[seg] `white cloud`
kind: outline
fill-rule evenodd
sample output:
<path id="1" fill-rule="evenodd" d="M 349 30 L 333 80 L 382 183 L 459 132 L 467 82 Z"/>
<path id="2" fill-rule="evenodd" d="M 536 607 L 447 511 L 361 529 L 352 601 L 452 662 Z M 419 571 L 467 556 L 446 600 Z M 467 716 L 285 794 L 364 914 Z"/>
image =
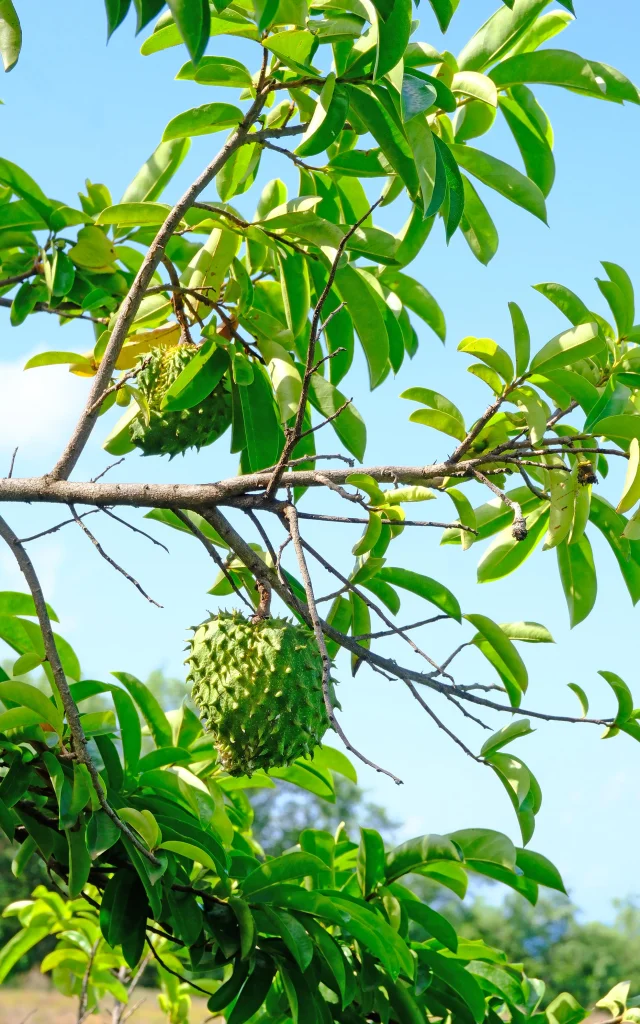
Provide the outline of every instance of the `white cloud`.
<path id="1" fill-rule="evenodd" d="M 0 363 L 1 398 L 0 403 L 0 451 L 3 455 L 19 446 L 17 473 L 21 475 L 25 473 L 24 461 L 33 462 L 38 456 L 55 454 L 63 445 L 81 408 L 87 388 L 83 379 L 69 373 L 66 366 L 45 367 L 24 371 L 23 367 L 29 355 L 17 361 Z"/>

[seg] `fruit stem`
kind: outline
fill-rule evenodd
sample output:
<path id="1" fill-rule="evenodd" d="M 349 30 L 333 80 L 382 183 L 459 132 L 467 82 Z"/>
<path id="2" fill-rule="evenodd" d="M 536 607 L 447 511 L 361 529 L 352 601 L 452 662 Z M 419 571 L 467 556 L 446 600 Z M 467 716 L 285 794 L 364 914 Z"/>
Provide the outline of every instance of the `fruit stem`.
<path id="1" fill-rule="evenodd" d="M 250 621 L 254 625 L 270 617 L 270 611 L 272 591 L 270 586 L 259 581 L 256 581 L 256 587 L 260 598 L 258 607 L 254 615 Z"/>

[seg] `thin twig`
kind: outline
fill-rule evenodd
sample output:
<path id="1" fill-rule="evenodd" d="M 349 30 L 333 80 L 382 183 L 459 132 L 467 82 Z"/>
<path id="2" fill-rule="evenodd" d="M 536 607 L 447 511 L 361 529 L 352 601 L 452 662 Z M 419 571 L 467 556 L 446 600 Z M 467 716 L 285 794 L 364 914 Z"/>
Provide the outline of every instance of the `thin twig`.
<path id="1" fill-rule="evenodd" d="M 8 478 L 12 478 L 16 459 L 17 453 L 19 449 L 17 445 L 14 450 L 11 458 L 10 465 L 8 473 Z"/>
<path id="2" fill-rule="evenodd" d="M 414 641 L 403 632 L 402 628 L 395 625 L 375 602 L 344 576 L 316 550 L 305 541 L 301 541 L 303 545 L 324 568 L 338 579 L 349 590 L 357 595 L 370 609 L 374 611 L 389 628 L 406 642 L 417 654 L 423 658 L 436 670 L 436 675 L 441 673 L 440 667 L 429 655 L 416 645 Z"/>
<path id="3" fill-rule="evenodd" d="M 367 211 L 345 234 L 338 245 L 325 285 L 316 303 L 312 318 L 306 363 L 298 406 L 293 427 L 286 430 L 285 435 L 286 440 L 279 461 L 265 492 L 265 498 L 271 498 L 277 489 L 286 465 L 300 438 L 302 430 L 315 357 L 315 349 L 318 338 L 323 308 L 333 285 L 340 261 L 350 239 L 378 205 L 383 201 L 381 196 Z"/>
<path id="4" fill-rule="evenodd" d="M 110 556 L 104 550 L 100 543 L 97 539 L 78 515 L 73 505 L 69 506 L 73 518 L 93 544 L 98 552 L 109 565 L 124 576 L 138 591 L 147 601 L 159 608 L 163 607 L 146 593 L 139 582 L 133 577 Z"/>
<path id="5" fill-rule="evenodd" d="M 152 358 L 151 353 L 148 353 L 137 366 L 125 372 L 121 378 L 117 381 L 105 389 L 90 408 L 89 411 L 91 413 L 100 408 L 105 399 L 112 393 L 116 393 L 124 387 L 129 380 L 134 379 L 148 366 Z"/>
<path id="6" fill-rule="evenodd" d="M 36 534 L 19 540 L 19 543 L 24 544 L 56 532 L 63 527 L 75 522 L 75 519 L 71 518 L 63 521 L 50 528 L 42 531 Z M 99 508 L 95 508 L 81 514 L 80 519 L 102 510 Z"/>
<path id="7" fill-rule="evenodd" d="M 400 627 L 404 633 L 433 623 L 439 621 L 449 619 L 449 616 L 445 614 L 440 614 L 424 620 Z M 392 635 L 396 635 L 396 628 L 378 632 L 358 635 L 353 635 L 352 639 L 359 642 L 364 640 L 379 639 Z M 325 601 L 330 597 L 340 596 L 343 590 L 332 595 L 317 600 L 319 601 Z"/>
<path id="8" fill-rule="evenodd" d="M 109 472 L 114 468 L 120 464 L 125 461 L 124 456 L 109 465 L 95 477 L 91 479 L 91 483 L 95 483 L 105 476 Z"/>
<path id="9" fill-rule="evenodd" d="M 542 500 L 549 500 L 550 495 L 536 487 L 524 468 L 521 462 L 518 467 L 521 475 L 526 485 L 535 496 Z"/>
<path id="10" fill-rule="evenodd" d="M 295 153 L 268 140 L 263 138 L 260 143 L 263 147 L 269 149 L 287 157 L 297 166 L 311 172 L 322 171 L 323 168 L 310 165 L 298 157 Z"/>
<path id="11" fill-rule="evenodd" d="M 442 694 L 513 716 L 515 709 L 511 706 L 498 703 L 470 692 L 463 692 L 457 686 L 438 681 L 433 673 L 427 674 L 405 667 L 399 667 L 396 662 L 360 645 L 349 636 L 342 633 L 324 620 L 319 620 L 324 634 L 344 648 L 365 661 L 372 667 L 386 671 L 396 678 L 401 671 L 402 676 Z M 265 564 L 221 512 L 216 507 L 203 510 L 203 516 L 228 544 L 242 563 L 248 568 L 257 579 L 269 584 L 288 606 L 297 612 L 310 624 L 310 619 L 307 606 L 291 595 L 283 585 L 277 574 Z M 580 725 L 611 726 L 613 719 L 590 719 L 579 717 L 548 714 L 519 707 L 518 712 L 523 715 L 546 721 L 557 721 Z"/>
<path id="12" fill-rule="evenodd" d="M 465 753 L 475 761 L 481 763 L 485 763 L 481 758 L 474 754 L 458 736 L 447 726 L 441 720 L 424 700 L 412 682 L 407 679 L 402 679 L 414 697 L 441 730 L 445 732 Z"/>
<path id="13" fill-rule="evenodd" d="M 346 736 L 336 718 L 330 693 L 331 660 L 328 654 L 325 640 L 316 605 L 310 576 L 304 553 L 295 506 L 290 503 L 284 512 L 290 531 L 293 546 L 296 554 L 306 596 L 309 613 L 316 641 L 322 660 L 322 687 L 324 703 L 330 723 L 349 751 L 377 772 L 387 775 L 398 785 L 402 784 L 402 780 L 370 760 L 353 746 Z"/>
<path id="14" fill-rule="evenodd" d="M 180 340 L 182 343 L 193 344 L 193 340 L 191 336 L 189 324 L 184 311 L 184 307 L 185 299 L 181 293 L 181 284 L 176 270 L 172 261 L 163 253 L 161 257 L 161 262 L 167 271 L 171 283 L 172 297 L 172 302 L 175 315 L 181 330 L 181 335 Z M 195 317 L 195 310 L 190 306 L 194 315 Z"/>
<path id="15" fill-rule="evenodd" d="M 189 979 L 185 977 L 168 966 L 162 959 L 156 950 L 147 934 L 146 939 L 153 956 L 163 969 L 170 974 L 199 992 L 209 997 L 211 996 L 211 992 L 204 989 Z"/>
<path id="16" fill-rule="evenodd" d="M 87 1002 L 89 981 L 95 958 L 96 953 L 101 940 L 99 938 L 93 945 L 90 952 L 85 972 L 83 977 L 79 1002 L 77 1020 L 77 1024 L 83 1024 L 89 1015 L 87 1011 Z"/>
<path id="17" fill-rule="evenodd" d="M 248 599 L 238 587 L 225 563 L 212 543 L 183 510 L 175 508 L 174 513 L 200 541 L 225 577 L 235 593 L 244 603 L 250 610 L 253 615 L 254 609 L 251 603 Z"/>
<path id="18" fill-rule="evenodd" d="M 301 440 L 307 436 L 321 429 L 339 417 L 344 410 L 352 403 L 353 399 L 351 398 L 345 400 L 339 408 L 334 412 L 317 424 L 301 432 L 298 439 Z"/>
<path id="19" fill-rule="evenodd" d="M 114 513 L 109 508 L 103 507 L 99 510 L 134 532 L 146 538 L 155 545 L 160 547 L 168 554 L 170 554 L 169 548 L 164 544 L 145 531 L 140 529 Z"/>
<path id="20" fill-rule="evenodd" d="M 473 468 L 472 473 L 475 478 L 486 486 L 509 508 L 513 511 L 514 517 L 512 528 L 512 535 L 516 541 L 523 541 L 527 536 L 528 531 L 525 517 L 524 516 L 520 504 L 509 497 L 479 470 Z"/>
<path id="21" fill-rule="evenodd" d="M 52 308 L 43 303 L 37 303 L 32 312 L 43 312 L 52 314 L 68 320 L 82 320 L 101 325 L 105 325 L 108 321 L 108 318 L 98 318 L 82 313 L 67 313 L 63 310 L 59 308 Z M 13 304 L 12 300 L 0 297 L 0 307 L 11 309 Z"/>
<path id="22" fill-rule="evenodd" d="M 380 512 L 382 525 L 409 527 L 431 527 L 443 529 L 457 529 L 477 535 L 479 530 L 457 522 L 419 521 L 411 520 L 390 520 L 383 517 Z M 299 511 L 298 516 L 302 519 L 350 524 L 366 525 L 370 520 L 364 518 L 335 516 L 312 513 L 304 513 Z"/>

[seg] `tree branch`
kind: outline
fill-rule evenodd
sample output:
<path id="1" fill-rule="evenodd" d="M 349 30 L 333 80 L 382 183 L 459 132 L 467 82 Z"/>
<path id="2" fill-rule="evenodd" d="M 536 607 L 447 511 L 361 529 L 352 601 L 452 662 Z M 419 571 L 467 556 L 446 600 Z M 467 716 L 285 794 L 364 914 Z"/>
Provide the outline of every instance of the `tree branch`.
<path id="1" fill-rule="evenodd" d="M 311 623 L 322 662 L 322 689 L 324 702 L 330 724 L 342 740 L 348 750 L 366 764 L 380 773 L 387 775 L 398 785 L 402 784 L 402 780 L 370 760 L 351 744 L 336 718 L 331 698 L 330 687 L 331 663 L 315 601 L 312 584 L 304 553 L 303 544 L 300 536 L 296 508 L 290 503 L 283 512 L 287 521 L 304 586 Z"/>
<path id="2" fill-rule="evenodd" d="M 91 434 L 97 418 L 96 400 L 108 386 L 118 357 L 145 292 L 164 254 L 165 247 L 186 212 L 231 156 L 247 139 L 251 127 L 257 119 L 264 106 L 268 94 L 264 87 L 266 66 L 263 60 L 263 67 L 258 85 L 256 98 L 237 129 L 232 132 L 219 152 L 209 165 L 189 187 L 168 215 L 147 252 L 131 287 L 121 306 L 108 344 L 92 385 L 85 408 L 63 453 L 50 475 L 51 480 L 66 480 L 74 468 Z"/>

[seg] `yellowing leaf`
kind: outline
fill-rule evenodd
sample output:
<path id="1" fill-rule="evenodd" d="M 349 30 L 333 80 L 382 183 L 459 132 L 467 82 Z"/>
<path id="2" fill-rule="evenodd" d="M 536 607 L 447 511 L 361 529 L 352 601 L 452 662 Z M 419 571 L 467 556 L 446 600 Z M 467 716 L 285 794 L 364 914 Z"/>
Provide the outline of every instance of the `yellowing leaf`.
<path id="1" fill-rule="evenodd" d="M 134 367 L 141 356 L 147 353 L 154 347 L 169 347 L 176 344 L 180 337 L 180 325 L 176 322 L 171 322 L 152 330 L 142 332 L 129 336 L 122 349 L 116 363 L 116 369 L 126 370 Z"/>
<path id="2" fill-rule="evenodd" d="M 116 271 L 115 263 L 117 256 L 113 246 L 105 234 L 99 227 L 89 226 L 79 230 L 76 244 L 70 249 L 68 254 L 73 262 L 96 273 L 111 273 Z"/>

